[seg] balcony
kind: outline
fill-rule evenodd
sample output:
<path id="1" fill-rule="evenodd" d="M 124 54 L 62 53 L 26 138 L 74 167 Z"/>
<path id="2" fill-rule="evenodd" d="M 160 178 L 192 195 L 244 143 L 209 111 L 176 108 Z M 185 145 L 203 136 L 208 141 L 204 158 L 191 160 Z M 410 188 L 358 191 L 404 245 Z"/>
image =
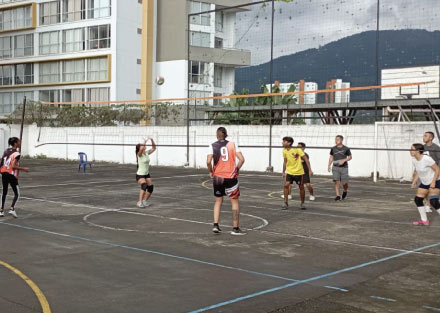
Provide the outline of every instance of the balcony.
<path id="1" fill-rule="evenodd" d="M 251 52 L 246 50 L 233 49 L 223 48 L 213 48 L 192 46 L 190 48 L 190 60 L 212 63 L 230 66 L 251 66 Z"/>

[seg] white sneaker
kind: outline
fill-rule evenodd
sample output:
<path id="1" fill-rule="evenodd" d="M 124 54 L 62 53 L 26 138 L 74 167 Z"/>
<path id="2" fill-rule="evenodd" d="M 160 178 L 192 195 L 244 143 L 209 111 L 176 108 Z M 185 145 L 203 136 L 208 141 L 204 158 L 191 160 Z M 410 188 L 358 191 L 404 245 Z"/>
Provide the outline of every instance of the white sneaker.
<path id="1" fill-rule="evenodd" d="M 430 206 L 425 206 L 425 209 L 426 213 L 431 213 L 432 211 Z"/>
<path id="2" fill-rule="evenodd" d="M 147 200 L 143 200 L 142 203 L 144 207 L 149 207 L 151 205 Z"/>
<path id="3" fill-rule="evenodd" d="M 4 211 L 0 211 L 0 217 L 4 217 Z"/>
<path id="4" fill-rule="evenodd" d="M 290 200 L 292 200 L 292 195 L 289 195 L 288 198 Z M 284 199 L 284 195 L 280 195 L 282 196 L 280 197 Z"/>
<path id="5" fill-rule="evenodd" d="M 309 199 L 311 201 L 315 201 L 315 196 L 310 196 Z"/>
<path id="6" fill-rule="evenodd" d="M 18 218 L 18 216 L 15 210 L 9 210 L 9 214 L 11 214 L 14 218 Z"/>
<path id="7" fill-rule="evenodd" d="M 142 208 L 146 207 L 145 206 L 143 203 L 143 201 L 139 201 L 138 203 L 137 201 L 137 207 Z"/>

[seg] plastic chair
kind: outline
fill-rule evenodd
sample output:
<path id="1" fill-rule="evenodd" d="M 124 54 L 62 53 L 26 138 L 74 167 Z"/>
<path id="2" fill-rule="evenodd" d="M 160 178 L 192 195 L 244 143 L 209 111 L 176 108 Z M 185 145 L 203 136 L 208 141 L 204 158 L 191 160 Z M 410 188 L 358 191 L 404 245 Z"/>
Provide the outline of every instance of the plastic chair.
<path id="1" fill-rule="evenodd" d="M 88 161 L 87 156 L 87 154 L 83 152 L 79 152 L 78 154 L 79 158 L 79 164 L 78 171 L 80 171 L 82 165 L 84 174 L 86 171 L 86 166 L 89 165 L 91 170 L 92 168 L 92 163 Z"/>

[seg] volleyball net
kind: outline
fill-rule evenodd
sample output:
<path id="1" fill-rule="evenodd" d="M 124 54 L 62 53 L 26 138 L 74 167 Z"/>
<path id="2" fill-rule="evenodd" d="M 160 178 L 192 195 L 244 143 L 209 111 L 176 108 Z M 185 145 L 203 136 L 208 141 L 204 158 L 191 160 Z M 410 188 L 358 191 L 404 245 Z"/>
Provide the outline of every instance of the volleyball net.
<path id="1" fill-rule="evenodd" d="M 412 172 L 411 160 L 409 153 L 412 143 L 421 142 L 425 131 L 432 131 L 438 139 L 436 125 L 440 108 L 439 99 L 398 98 L 378 101 L 338 101 L 343 93 L 366 93 L 399 91 L 406 88 L 429 89 L 433 82 L 415 82 L 411 83 L 379 86 L 368 86 L 310 91 L 296 91 L 209 97 L 137 101 L 95 102 L 66 102 L 54 103 L 30 101 L 26 103 L 24 122 L 28 129 L 27 138 L 33 154 L 66 159 L 77 159 L 77 152 L 86 152 L 91 159 L 124 163 L 135 163 L 134 146 L 143 142 L 143 138 L 152 137 L 159 148 L 152 159 L 153 165 L 205 167 L 207 146 L 216 140 L 216 130 L 220 125 L 227 128 L 230 139 L 239 145 L 246 156 L 248 170 L 263 171 L 267 169 L 278 171 L 282 170 L 281 149 L 282 137 L 292 136 L 296 143 L 304 142 L 315 164 L 314 171 L 318 174 L 326 174 L 329 150 L 334 144 L 336 135 L 344 135 L 344 144 L 350 147 L 355 157 L 352 162 L 356 170 L 353 175 L 382 177 L 389 179 L 409 179 Z M 12 124 L 20 124 L 23 111 L 21 104 L 7 120 Z M 328 97 L 328 103 L 305 103 L 304 99 L 309 95 Z"/>

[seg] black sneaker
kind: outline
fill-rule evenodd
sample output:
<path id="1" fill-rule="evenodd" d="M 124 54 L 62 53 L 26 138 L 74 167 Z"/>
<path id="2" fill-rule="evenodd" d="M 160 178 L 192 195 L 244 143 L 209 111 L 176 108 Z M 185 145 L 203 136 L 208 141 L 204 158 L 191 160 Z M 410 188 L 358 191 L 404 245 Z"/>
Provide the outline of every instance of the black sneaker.
<path id="1" fill-rule="evenodd" d="M 306 210 L 306 208 L 303 202 L 300 206 L 301 211 L 302 210 Z"/>
<path id="2" fill-rule="evenodd" d="M 288 207 L 288 203 L 284 203 L 284 204 L 281 209 L 282 210 L 288 210 L 289 206 Z"/>
<path id="3" fill-rule="evenodd" d="M 336 201 L 340 201 L 341 199 L 341 197 L 340 196 L 336 196 L 334 200 Z"/>
<path id="4" fill-rule="evenodd" d="M 347 191 L 344 191 L 342 195 L 342 200 L 346 200 L 345 199 L 347 196 Z"/>
<path id="5" fill-rule="evenodd" d="M 216 234 L 221 233 L 222 230 L 220 229 L 219 225 L 214 225 L 212 230 L 214 234 L 215 232 Z"/>
<path id="6" fill-rule="evenodd" d="M 4 211 L 2 211 L 4 210 L 0 211 L 0 217 L 4 217 Z"/>
<path id="7" fill-rule="evenodd" d="M 231 232 L 231 235 L 238 235 L 236 236 L 242 235 L 246 235 L 246 233 L 242 231 L 238 226 L 237 228 L 233 228 Z"/>

